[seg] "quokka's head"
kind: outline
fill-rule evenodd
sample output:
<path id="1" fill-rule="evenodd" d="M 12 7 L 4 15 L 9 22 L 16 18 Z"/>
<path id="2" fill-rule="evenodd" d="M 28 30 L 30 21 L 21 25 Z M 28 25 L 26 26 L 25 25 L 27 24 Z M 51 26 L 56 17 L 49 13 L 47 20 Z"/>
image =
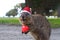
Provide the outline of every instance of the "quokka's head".
<path id="1" fill-rule="evenodd" d="M 22 25 L 27 25 L 30 29 L 30 27 L 32 23 L 32 18 L 31 14 L 30 14 L 26 12 L 22 12 L 20 18 L 19 18 L 21 22 Z M 31 30 L 26 31 L 28 32 L 24 32 L 27 33 Z"/>

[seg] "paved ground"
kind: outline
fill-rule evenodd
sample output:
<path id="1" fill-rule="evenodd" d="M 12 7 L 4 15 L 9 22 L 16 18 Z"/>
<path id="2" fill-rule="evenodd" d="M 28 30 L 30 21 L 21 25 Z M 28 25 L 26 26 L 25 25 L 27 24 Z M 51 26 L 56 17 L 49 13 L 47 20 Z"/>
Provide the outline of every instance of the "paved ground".
<path id="1" fill-rule="evenodd" d="M 19 26 L 7 25 L 0 25 L 0 40 L 33 40 L 33 38 L 30 34 L 29 32 L 27 35 L 21 33 L 21 27 Z M 58 29 L 52 29 L 50 40 L 60 40 L 60 28 L 56 28 Z"/>

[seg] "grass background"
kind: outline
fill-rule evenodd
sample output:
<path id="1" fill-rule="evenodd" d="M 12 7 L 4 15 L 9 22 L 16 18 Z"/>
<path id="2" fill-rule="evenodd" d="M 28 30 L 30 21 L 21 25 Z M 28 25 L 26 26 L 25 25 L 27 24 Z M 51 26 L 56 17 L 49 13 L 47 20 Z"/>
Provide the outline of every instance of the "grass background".
<path id="1" fill-rule="evenodd" d="M 18 25 L 22 24 L 19 22 L 19 18 L 3 18 L 5 17 L 1 18 L 0 16 L 0 24 L 20 24 Z M 56 18 L 58 19 L 48 19 L 48 20 L 50 23 L 52 28 L 59 28 L 60 26 L 60 18 Z"/>
<path id="2" fill-rule="evenodd" d="M 60 18 L 56 18 L 58 19 L 48 19 L 50 23 L 52 28 L 59 28 L 60 26 Z"/>
<path id="3" fill-rule="evenodd" d="M 19 18 L 8 18 L 10 17 L 6 18 L 1 18 L 0 16 L 0 24 L 21 24 L 19 22 Z"/>

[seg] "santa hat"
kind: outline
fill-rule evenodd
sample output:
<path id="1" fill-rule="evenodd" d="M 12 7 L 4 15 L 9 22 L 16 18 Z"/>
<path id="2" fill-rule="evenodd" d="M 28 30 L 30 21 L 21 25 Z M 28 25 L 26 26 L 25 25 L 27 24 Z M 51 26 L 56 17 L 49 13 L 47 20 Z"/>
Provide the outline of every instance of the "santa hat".
<path id="1" fill-rule="evenodd" d="M 30 14 L 31 14 L 31 11 L 29 7 L 27 6 L 23 8 L 21 12 L 22 14 L 22 12 L 26 12 Z"/>

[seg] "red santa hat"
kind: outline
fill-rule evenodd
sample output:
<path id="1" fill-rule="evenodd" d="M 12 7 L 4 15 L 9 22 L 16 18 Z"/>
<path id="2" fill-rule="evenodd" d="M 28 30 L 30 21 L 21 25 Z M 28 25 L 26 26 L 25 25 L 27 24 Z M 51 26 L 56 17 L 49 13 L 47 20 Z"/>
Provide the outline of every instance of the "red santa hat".
<path id="1" fill-rule="evenodd" d="M 22 14 L 22 12 L 26 12 L 30 14 L 31 14 L 31 11 L 29 7 L 27 5 L 26 8 L 25 6 L 21 12 Z"/>

